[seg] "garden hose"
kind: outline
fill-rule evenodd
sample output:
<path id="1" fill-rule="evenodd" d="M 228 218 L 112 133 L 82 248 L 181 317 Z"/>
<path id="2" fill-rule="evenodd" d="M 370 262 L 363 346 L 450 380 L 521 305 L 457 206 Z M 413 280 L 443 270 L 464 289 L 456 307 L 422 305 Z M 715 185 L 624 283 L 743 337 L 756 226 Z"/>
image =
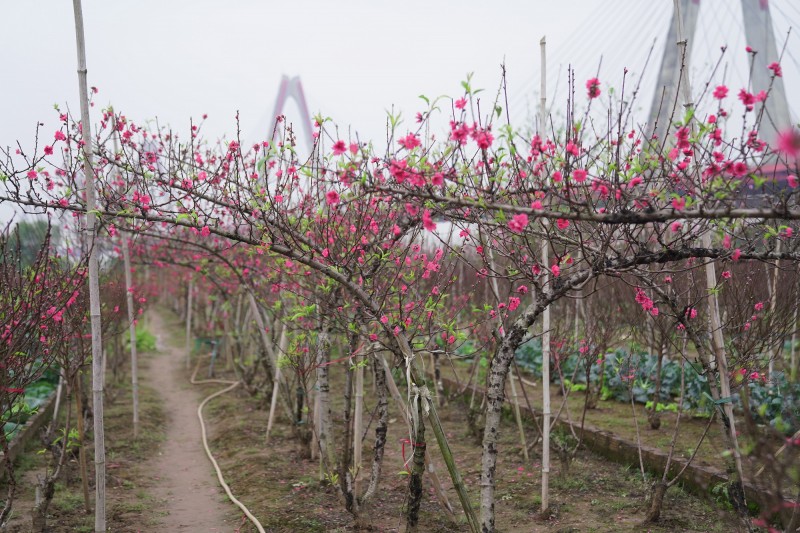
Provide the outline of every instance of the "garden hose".
<path id="1" fill-rule="evenodd" d="M 191 377 L 190 382 L 194 384 L 216 383 L 221 384 L 228 384 L 229 386 L 208 396 L 202 401 L 198 407 L 197 412 L 201 427 L 202 440 L 205 451 L 216 472 L 219 482 L 225 491 L 228 497 L 234 504 L 238 506 L 245 515 L 253 524 L 257 529 L 259 533 L 265 533 L 264 528 L 255 516 L 250 512 L 248 508 L 237 499 L 232 493 L 229 486 L 225 481 L 220 468 L 212 454 L 208 444 L 206 427 L 202 415 L 202 410 L 207 403 L 214 398 L 230 391 L 237 387 L 241 383 L 238 381 L 234 381 L 214 379 L 202 380 L 198 381 L 195 379 L 199 366 L 199 361 Z"/>

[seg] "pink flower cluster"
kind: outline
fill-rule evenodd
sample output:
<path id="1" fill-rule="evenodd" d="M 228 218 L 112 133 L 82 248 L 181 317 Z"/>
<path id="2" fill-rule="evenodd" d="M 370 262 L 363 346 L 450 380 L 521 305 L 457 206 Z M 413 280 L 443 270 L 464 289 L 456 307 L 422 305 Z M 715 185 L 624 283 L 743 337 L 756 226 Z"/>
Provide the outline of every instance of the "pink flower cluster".
<path id="1" fill-rule="evenodd" d="M 659 312 L 652 299 L 649 298 L 646 294 L 641 288 L 637 287 L 636 292 L 635 301 L 641 306 L 644 311 L 649 313 L 653 316 L 658 316 Z"/>
<path id="2" fill-rule="evenodd" d="M 451 130 L 450 139 L 457 142 L 462 145 L 466 144 L 468 139 L 472 138 L 481 149 L 488 149 L 495 140 L 489 128 L 482 128 L 476 124 L 470 126 L 463 122 L 450 121 L 450 126 Z"/>
<path id="3" fill-rule="evenodd" d="M 529 220 L 527 214 L 518 214 L 513 216 L 511 221 L 509 221 L 508 226 L 511 231 L 515 233 L 521 233 L 525 229 L 528 224 Z"/>
<path id="4" fill-rule="evenodd" d="M 594 77 L 587 80 L 586 85 L 589 99 L 594 99 L 598 97 L 601 93 L 600 86 L 600 82 L 598 78 Z"/>

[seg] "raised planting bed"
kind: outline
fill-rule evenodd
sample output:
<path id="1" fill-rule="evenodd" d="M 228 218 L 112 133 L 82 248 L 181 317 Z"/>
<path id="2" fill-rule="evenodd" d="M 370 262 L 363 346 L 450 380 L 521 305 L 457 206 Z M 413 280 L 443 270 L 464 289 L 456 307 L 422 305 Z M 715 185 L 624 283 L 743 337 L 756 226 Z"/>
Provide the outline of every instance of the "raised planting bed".
<path id="1" fill-rule="evenodd" d="M 28 417 L 24 423 L 14 425 L 12 437 L 9 443 L 9 454 L 12 460 L 16 460 L 19 455 L 24 452 L 29 443 L 37 438 L 38 433 L 52 418 L 56 402 L 56 395 L 54 389 L 49 396 L 41 403 L 34 414 Z M 4 454 L 0 450 L 0 462 L 4 461 Z"/>
<path id="2" fill-rule="evenodd" d="M 660 477 L 663 473 L 668 457 L 668 451 L 643 444 L 640 446 L 634 441 L 586 422 L 583 427 L 583 443 L 588 450 L 619 464 L 639 468 L 639 451 L 645 470 Z M 700 464 L 696 459 L 686 466 L 687 460 L 677 455 L 673 455 L 670 467 L 670 478 L 686 467 L 679 482 L 686 490 L 703 497 L 709 497 L 717 486 L 728 481 L 728 476 L 722 469 L 706 464 Z M 572 427 L 576 433 L 580 431 L 580 424 L 559 418 L 556 422 L 554 429 L 570 433 Z M 530 408 L 522 402 L 519 407 L 523 418 L 541 418 L 542 414 L 538 409 Z M 749 500 L 754 501 L 756 493 L 763 493 L 764 489 L 750 482 L 744 482 L 744 489 Z M 443 376 L 441 380 L 446 392 L 459 391 L 458 383 L 453 379 Z M 484 388 L 477 385 L 469 385 L 464 392 L 468 395 L 474 390 L 480 396 L 485 393 Z M 507 401 L 504 407 L 511 408 L 511 403 Z"/>

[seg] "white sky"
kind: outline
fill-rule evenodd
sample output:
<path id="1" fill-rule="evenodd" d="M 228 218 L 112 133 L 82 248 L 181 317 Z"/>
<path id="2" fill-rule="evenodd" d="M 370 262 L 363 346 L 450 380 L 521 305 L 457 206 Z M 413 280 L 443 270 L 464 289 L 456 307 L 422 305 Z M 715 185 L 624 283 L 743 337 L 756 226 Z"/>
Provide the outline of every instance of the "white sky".
<path id="1" fill-rule="evenodd" d="M 506 61 L 512 114 L 523 119 L 538 97 L 539 39 L 547 34 L 550 90 L 565 88 L 563 75 L 559 78 L 555 67 L 571 62 L 575 65 L 579 100 L 584 96 L 583 82 L 594 75 L 602 54 L 601 80 L 618 86 L 623 66 L 639 74 L 653 39 L 659 39 L 645 79 L 640 104 L 644 115 L 650 103 L 655 76 L 672 9 L 672 0 L 447 1 L 321 0 L 270 1 L 266 0 L 144 0 L 132 1 L 84 0 L 89 84 L 99 87 L 97 106 L 111 104 L 138 123 L 154 117 L 185 133 L 190 118 L 209 113 L 205 133 L 213 138 L 235 133 L 234 114 L 240 110 L 243 134 L 251 140 L 258 125 L 268 123 L 282 74 L 301 77 L 310 110 L 334 118 L 346 139 L 348 124 L 365 140 L 384 140 L 387 109 L 394 105 L 411 125 L 416 112 L 425 109 L 418 94 L 459 96 L 465 73 L 475 72 L 474 85 L 486 89 L 485 98 L 491 101 L 499 85 L 501 62 Z M 78 111 L 75 45 L 72 6 L 69 0 L 3 1 L 0 5 L 0 63 L 4 72 L 0 88 L 0 145 L 32 145 L 36 122 L 44 122 L 43 139 L 50 140 L 56 125 L 53 103 Z M 740 10 L 735 0 L 703 0 L 700 30 L 692 63 L 695 74 L 704 74 L 719 46 L 729 43 L 732 54 L 727 76 L 746 72 Z M 800 39 L 796 29 L 788 45 L 793 57 L 783 60 L 788 92 L 795 118 L 800 107 Z M 771 1 L 777 34 L 783 36 L 792 22 L 800 22 L 800 9 L 795 0 Z M 287 109 L 290 119 L 295 111 L 293 104 Z"/>

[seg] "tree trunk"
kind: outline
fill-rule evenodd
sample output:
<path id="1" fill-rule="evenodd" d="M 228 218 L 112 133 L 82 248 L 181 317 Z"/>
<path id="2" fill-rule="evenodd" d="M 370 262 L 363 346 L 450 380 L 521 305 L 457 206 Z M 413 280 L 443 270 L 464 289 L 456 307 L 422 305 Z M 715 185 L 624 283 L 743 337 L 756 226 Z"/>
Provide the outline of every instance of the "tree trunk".
<path id="1" fill-rule="evenodd" d="M 316 371 L 318 384 L 319 412 L 318 442 L 322 460 L 326 472 L 332 472 L 336 464 L 332 442 L 331 423 L 330 387 L 328 373 L 328 365 L 330 357 L 330 326 L 327 319 L 323 316 L 321 320 L 321 326 L 317 341 L 317 357 L 316 361 L 317 367 Z"/>
<path id="2" fill-rule="evenodd" d="M 10 457 L 8 442 L 4 431 L 0 428 L 0 444 L 2 447 L 4 468 L 6 472 L 7 480 L 7 497 L 3 508 L 0 512 L 0 530 L 4 529 L 8 518 L 10 514 L 15 497 L 17 485 L 14 473 L 14 464 Z"/>
<path id="3" fill-rule="evenodd" d="M 32 524 L 32 531 L 35 533 L 43 533 L 47 531 L 47 511 L 54 496 L 55 488 L 55 479 L 49 475 L 41 484 L 37 484 L 35 491 L 35 503 L 31 512 Z"/>
<path id="4" fill-rule="evenodd" d="M 503 339 L 499 352 L 494 358 L 490 367 L 489 385 L 486 396 L 487 402 L 484 431 L 482 462 L 480 508 L 481 531 L 488 532 L 494 531 L 494 497 L 496 464 L 498 451 L 497 446 L 504 399 L 505 380 L 510 362 L 514 356 L 514 347 L 519 343 L 519 339 L 514 340 L 509 337 L 517 331 L 513 328 Z"/>
<path id="5" fill-rule="evenodd" d="M 352 454 L 352 416 L 351 418 L 353 399 L 353 368 L 348 368 L 346 374 L 346 380 L 344 392 L 344 407 L 343 411 L 344 429 L 344 437 L 342 440 L 342 450 L 338 467 L 340 489 L 345 500 L 345 508 L 349 512 L 358 520 L 358 502 L 355 491 L 354 484 L 354 480 L 350 469 Z M 352 354 L 355 349 L 354 345 L 357 340 L 357 335 L 351 333 L 350 348 Z"/>
<path id="6" fill-rule="evenodd" d="M 373 450 L 373 460 L 371 474 L 369 484 L 361 500 L 362 505 L 368 502 L 376 492 L 380 478 L 388 429 L 388 394 L 386 376 L 382 363 L 377 354 L 373 354 L 372 360 L 374 380 L 377 394 L 378 408 L 378 420 L 375 431 L 375 444 Z"/>
<path id="7" fill-rule="evenodd" d="M 65 423 L 60 448 L 49 443 L 48 446 L 53 454 L 59 453 L 58 457 L 53 456 L 51 465 L 54 465 L 52 471 L 45 471 L 44 477 L 39 476 L 35 489 L 35 501 L 31 511 L 32 529 L 33 533 L 44 533 L 47 529 L 47 511 L 55 493 L 55 483 L 59 479 L 61 471 L 66 461 L 68 451 L 69 437 L 71 426 L 71 401 L 73 392 L 67 378 L 67 395 L 65 403 Z M 78 413 L 79 418 L 82 413 Z"/>
<path id="8" fill-rule="evenodd" d="M 436 414 L 435 405 L 431 404 L 428 416 L 436 436 L 440 451 L 445 462 L 467 518 L 470 528 L 474 532 L 478 531 L 477 520 L 472 512 L 463 482 L 457 469 L 449 447 L 441 429 L 441 425 Z M 452 508 L 445 492 L 441 489 L 441 485 L 432 460 L 426 454 L 427 471 L 432 483 L 432 487 L 442 507 L 449 515 L 453 516 Z M 388 390 L 399 406 L 403 406 L 405 403 L 393 379 L 389 365 L 382 356 L 376 354 L 384 368 Z M 410 434 L 413 434 L 413 426 L 410 420 L 406 409 L 400 408 L 400 414 Z M 437 432 L 437 425 L 440 429 Z"/>
<path id="9" fill-rule="evenodd" d="M 648 413 L 648 419 L 651 429 L 656 430 L 660 429 L 661 421 L 660 413 L 658 411 L 658 405 L 660 401 L 661 385 L 661 375 L 665 346 L 662 338 L 659 346 L 659 350 L 655 374 L 655 389 L 653 397 L 653 404 L 651 409 Z"/>
<path id="10" fill-rule="evenodd" d="M 654 483 L 651 489 L 651 498 L 650 507 L 644 522 L 647 523 L 654 523 L 659 520 L 665 494 L 668 488 L 668 485 L 662 481 Z"/>
<path id="11" fill-rule="evenodd" d="M 358 495 L 359 487 L 358 480 L 362 466 L 362 446 L 363 420 L 364 394 L 364 364 L 354 361 L 355 365 L 355 399 L 353 429 L 353 458 L 354 480 L 354 493 Z M 368 362 L 364 359 L 363 363 Z"/>
<path id="12" fill-rule="evenodd" d="M 85 444 L 84 416 L 82 406 L 82 381 L 79 375 L 75 378 L 76 392 L 75 396 L 76 400 L 76 408 L 77 416 L 76 420 L 78 433 L 79 459 L 79 465 L 85 509 L 87 513 L 91 513 L 91 503 L 89 499 L 88 477 L 88 473 L 86 457 Z"/>
<path id="13" fill-rule="evenodd" d="M 424 493 L 423 488 L 423 478 L 425 471 L 425 454 L 426 450 L 423 405 L 425 400 L 419 397 L 417 407 L 416 426 L 412 435 L 414 441 L 411 443 L 414 451 L 411 471 L 409 479 L 409 487 L 407 511 L 407 523 L 406 532 L 415 532 L 418 530 L 419 512 Z"/>

